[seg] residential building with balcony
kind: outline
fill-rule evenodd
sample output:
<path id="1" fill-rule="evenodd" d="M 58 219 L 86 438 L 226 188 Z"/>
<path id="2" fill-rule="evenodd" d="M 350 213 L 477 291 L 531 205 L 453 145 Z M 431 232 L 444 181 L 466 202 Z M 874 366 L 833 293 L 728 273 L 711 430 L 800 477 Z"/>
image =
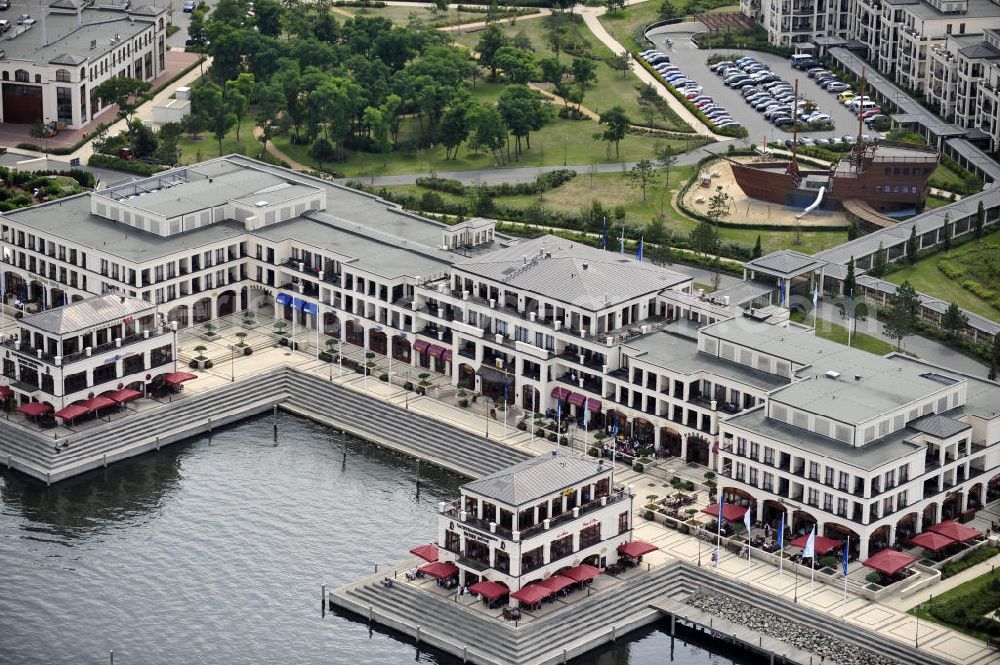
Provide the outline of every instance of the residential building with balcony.
<path id="1" fill-rule="evenodd" d="M 75 402 L 111 391 L 128 388 L 142 392 L 156 375 L 172 372 L 176 369 L 176 339 L 173 327 L 164 325 L 155 306 L 143 300 L 115 295 L 91 297 L 68 305 L 18 318 L 16 335 L 2 343 L 3 373 L 19 404 L 34 401 L 50 404 L 57 411 Z"/>
<path id="2" fill-rule="evenodd" d="M 906 542 L 927 527 L 946 519 L 964 520 L 1000 493 L 1000 385 L 897 354 L 879 357 L 824 340 L 799 326 L 748 328 L 718 323 L 719 339 L 741 353 L 747 350 L 783 364 L 791 383 L 770 392 L 760 406 L 722 420 L 718 466 L 720 492 L 729 500 L 755 505 L 754 514 L 771 523 L 784 519 L 795 534 L 807 533 L 814 525 L 819 535 L 840 539 L 850 537 L 854 554 L 863 560 L 884 547 Z"/>
<path id="3" fill-rule="evenodd" d="M 472 584 L 485 579 L 505 584 L 513 593 L 530 583 L 550 577 L 565 568 L 586 564 L 601 568 L 617 562 L 619 546 L 631 540 L 634 490 L 614 483 L 612 467 L 603 460 L 552 451 L 463 485 L 460 498 L 452 503 L 439 504 L 438 529 L 439 561 L 453 563 L 459 569 L 459 584 Z"/>
<path id="4" fill-rule="evenodd" d="M 166 71 L 166 46 L 167 8 L 123 3 L 91 5 L 80 0 L 59 0 L 39 5 L 13 0 L 8 15 L 11 20 L 23 12 L 31 15 L 34 23 L 12 26 L 4 36 L 0 66 L 2 82 L 2 104 L 0 122 L 28 124 L 51 122 L 73 129 L 78 129 L 111 109 L 113 101 L 99 99 L 92 91 L 102 83 L 114 77 L 130 77 L 149 82 Z"/>

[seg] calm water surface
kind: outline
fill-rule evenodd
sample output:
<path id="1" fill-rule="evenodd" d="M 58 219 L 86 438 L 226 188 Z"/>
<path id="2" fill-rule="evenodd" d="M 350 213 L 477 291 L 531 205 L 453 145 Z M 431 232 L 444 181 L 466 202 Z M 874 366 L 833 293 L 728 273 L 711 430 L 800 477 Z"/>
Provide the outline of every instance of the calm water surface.
<path id="1" fill-rule="evenodd" d="M 0 471 L 0 663 L 105 664 L 114 648 L 116 665 L 286 663 L 326 663 L 389 664 L 416 662 L 454 665 L 455 660 L 438 652 L 419 652 L 401 636 L 369 631 L 366 624 L 332 613 L 320 616 L 320 583 L 335 586 L 373 571 L 374 563 L 399 562 L 411 546 L 435 539 L 435 503 L 455 496 L 462 478 L 424 466 L 418 495 L 414 460 L 349 440 L 345 463 L 339 436 L 311 422 L 281 414 L 278 446 L 273 445 L 271 418 L 258 419 L 101 470 L 49 489 L 16 473 Z M 718 645 L 674 642 L 657 627 L 650 627 L 609 648 L 576 660 L 580 663 L 611 665 L 749 663 L 746 656 L 727 653 Z"/>

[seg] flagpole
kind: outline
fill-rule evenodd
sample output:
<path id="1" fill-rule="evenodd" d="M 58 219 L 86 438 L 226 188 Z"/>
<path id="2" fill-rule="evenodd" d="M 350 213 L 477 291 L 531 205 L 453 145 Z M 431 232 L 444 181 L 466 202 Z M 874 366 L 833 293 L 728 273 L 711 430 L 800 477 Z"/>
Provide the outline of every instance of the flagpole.
<path id="1" fill-rule="evenodd" d="M 753 518 L 752 517 L 752 503 L 746 512 L 747 540 L 747 579 L 749 579 L 751 560 L 751 527 Z"/>
<path id="2" fill-rule="evenodd" d="M 783 557 L 784 541 L 785 521 L 787 514 L 786 510 L 781 519 L 779 529 L 780 529 L 778 538 L 779 570 L 779 576 L 783 579 Z"/>
<path id="3" fill-rule="evenodd" d="M 716 566 L 719 566 L 721 555 L 721 523 L 723 519 L 724 505 L 724 497 L 720 492 L 720 498 L 718 504 L 719 508 L 718 512 L 717 531 L 717 545 L 715 554 Z"/>

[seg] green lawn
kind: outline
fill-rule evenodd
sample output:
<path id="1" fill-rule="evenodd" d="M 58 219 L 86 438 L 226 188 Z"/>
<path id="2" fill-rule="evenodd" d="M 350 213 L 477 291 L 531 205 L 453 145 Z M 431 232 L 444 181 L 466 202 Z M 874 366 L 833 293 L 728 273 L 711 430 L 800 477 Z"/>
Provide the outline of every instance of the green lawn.
<path id="1" fill-rule="evenodd" d="M 583 106 L 599 114 L 615 106 L 622 106 L 633 123 L 645 124 L 646 120 L 639 106 L 636 88 L 641 83 L 634 74 L 629 71 L 624 78 L 621 71 L 612 69 L 605 60 L 614 54 L 601 43 L 582 22 L 569 24 L 570 35 L 577 44 L 595 57 L 597 83 L 585 92 Z M 502 31 L 511 38 L 521 33 L 532 43 L 537 60 L 556 56 L 547 43 L 546 19 L 536 18 L 518 21 L 500 26 Z M 688 126 L 677 118 L 662 117 L 653 118 L 653 126 L 665 129 L 690 130 Z M 482 33 L 470 33 L 458 36 L 456 41 L 474 49 L 481 37 Z M 568 67 L 573 57 L 563 52 L 558 58 Z"/>
<path id="2" fill-rule="evenodd" d="M 869 352 L 881 356 L 895 350 L 894 345 L 876 337 L 862 333 L 852 333 L 851 338 L 851 347 Z M 816 323 L 816 336 L 846 345 L 848 340 L 847 328 L 838 324 L 819 318 Z M 813 325 L 813 319 L 811 315 L 807 315 L 800 310 L 794 310 L 791 317 L 794 321 L 808 325 Z"/>
<path id="3" fill-rule="evenodd" d="M 193 164 L 201 161 L 219 156 L 219 143 L 210 132 L 203 132 L 198 139 L 193 139 L 188 135 L 183 135 L 178 143 L 181 150 L 181 164 Z M 223 154 L 239 153 L 256 158 L 262 151 L 261 144 L 253 138 L 253 120 L 246 116 L 240 129 L 240 141 L 237 141 L 235 128 L 230 131 L 223 140 Z"/>
<path id="4" fill-rule="evenodd" d="M 661 204 L 667 228 L 677 235 L 688 235 L 697 223 L 685 217 L 670 205 L 671 196 L 694 174 L 694 166 L 671 168 L 669 191 L 662 187 L 662 176 L 647 191 L 647 200 L 643 202 L 641 192 L 630 186 L 625 175 L 613 173 L 591 174 L 585 171 L 578 173 L 576 178 L 541 196 L 515 196 L 496 198 L 498 205 L 514 207 L 524 207 L 539 205 L 551 210 L 578 212 L 590 206 L 591 201 L 598 200 L 604 208 L 625 207 L 626 223 L 637 228 L 643 227 L 661 212 Z M 802 232 L 802 244 L 794 245 L 794 232 L 764 232 L 721 227 L 720 231 L 723 241 L 752 247 L 760 234 L 765 252 L 788 248 L 810 253 L 840 244 L 846 240 L 846 232 Z M 421 194 L 427 191 L 414 185 L 392 186 L 390 190 Z M 461 197 L 438 192 L 445 200 L 456 201 Z"/>
<path id="5" fill-rule="evenodd" d="M 627 7 L 623 10 L 612 13 L 606 13 L 598 18 L 608 32 L 621 44 L 627 49 L 633 52 L 645 51 L 649 46 L 642 38 L 639 32 L 643 27 L 660 19 L 659 7 L 661 3 L 657 0 L 647 0 L 647 1 Z M 677 7 L 681 6 L 685 3 L 676 0 L 672 3 Z"/>
<path id="6" fill-rule="evenodd" d="M 961 282 L 970 278 L 996 293 L 1000 293 L 1000 231 L 996 231 L 977 241 L 971 241 L 949 252 L 935 255 L 921 260 L 915 265 L 887 274 L 886 279 L 898 284 L 907 279 L 917 290 L 950 302 L 955 302 L 961 307 L 993 320 L 1000 319 L 1000 296 L 994 296 L 993 303 L 962 287 Z M 959 279 L 950 279 L 938 266 L 943 259 L 963 272 Z"/>
<path id="7" fill-rule="evenodd" d="M 428 7 L 416 5 L 411 7 L 397 6 L 390 6 L 379 8 L 339 7 L 335 9 L 355 15 L 374 16 L 384 16 L 399 25 L 407 25 L 412 21 L 430 27 L 441 27 L 483 21 L 486 16 L 485 12 L 458 12 L 452 9 L 446 12 L 434 12 Z"/>
<path id="8" fill-rule="evenodd" d="M 919 616 L 920 620 L 932 622 L 939 624 L 981 640 L 988 640 L 991 636 L 984 632 L 972 629 L 967 626 L 941 621 L 931 614 L 931 608 L 957 607 L 966 607 L 984 615 L 996 609 L 994 605 L 995 600 L 1000 599 L 995 592 L 991 592 L 988 588 L 991 582 L 1000 581 L 1000 570 L 990 572 L 958 585 L 953 588 L 938 595 L 933 596 L 931 600 L 909 610 L 910 615 Z"/>
<path id="9" fill-rule="evenodd" d="M 939 164 L 932 173 L 930 179 L 934 181 L 934 186 L 938 186 L 949 191 L 954 191 L 956 187 L 960 189 L 965 186 L 964 180 L 955 172 L 943 164 Z"/>

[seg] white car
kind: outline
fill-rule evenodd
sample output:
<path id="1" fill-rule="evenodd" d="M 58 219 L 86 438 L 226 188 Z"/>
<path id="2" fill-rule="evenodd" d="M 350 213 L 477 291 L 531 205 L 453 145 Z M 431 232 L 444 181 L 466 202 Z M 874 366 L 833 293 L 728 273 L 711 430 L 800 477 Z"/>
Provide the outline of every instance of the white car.
<path id="1" fill-rule="evenodd" d="M 829 122 L 833 119 L 828 114 L 822 113 L 814 113 L 807 118 L 806 121 L 811 124 L 814 123 Z"/>

